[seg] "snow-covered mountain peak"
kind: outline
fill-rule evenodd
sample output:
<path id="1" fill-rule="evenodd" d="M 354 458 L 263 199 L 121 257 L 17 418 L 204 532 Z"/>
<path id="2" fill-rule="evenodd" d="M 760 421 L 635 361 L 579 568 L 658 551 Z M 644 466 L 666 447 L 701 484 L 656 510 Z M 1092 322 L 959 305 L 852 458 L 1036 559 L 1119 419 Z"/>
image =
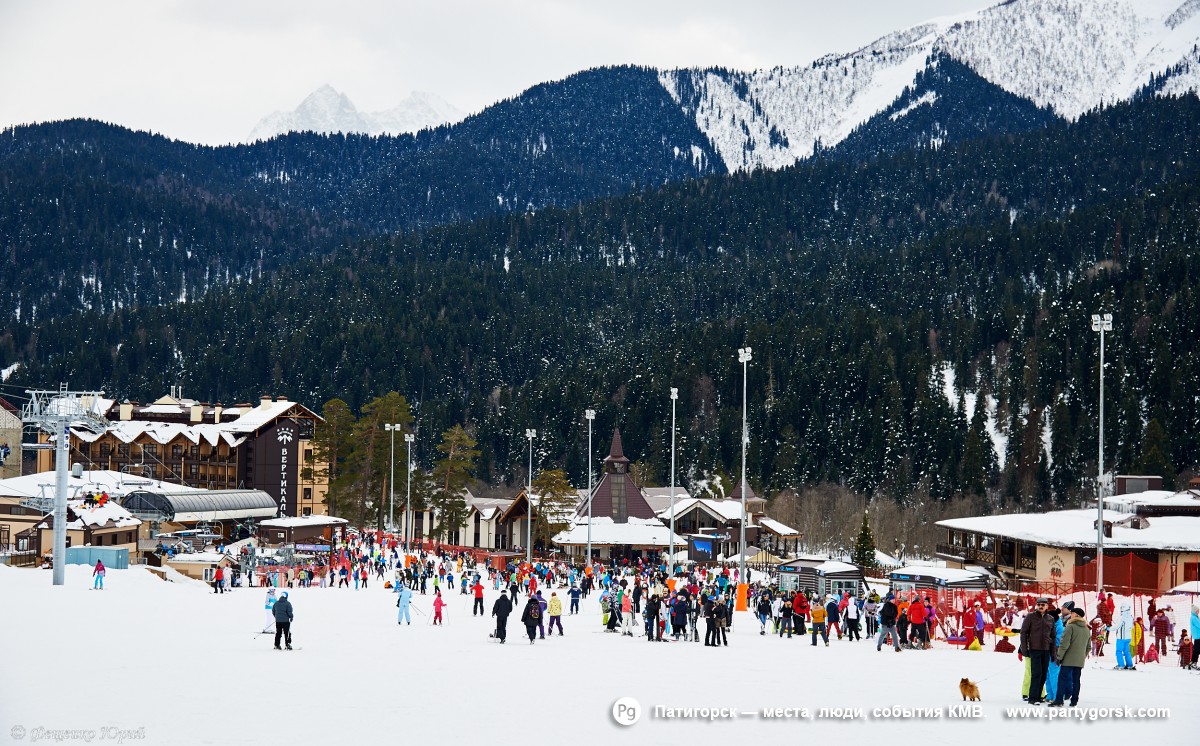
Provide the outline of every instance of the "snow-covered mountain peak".
<path id="1" fill-rule="evenodd" d="M 312 131 L 325 134 L 354 132 L 375 135 L 408 133 L 461 119 L 464 114 L 436 94 L 421 92 L 414 93 L 391 110 L 373 113 L 361 113 L 347 96 L 329 85 L 323 85 L 310 94 L 292 112 L 276 112 L 262 119 L 251 132 L 248 138 L 251 142 L 295 131 Z"/>
<path id="2" fill-rule="evenodd" d="M 1169 72 L 1170 79 L 1157 85 L 1158 93 L 1175 95 L 1200 89 L 1200 60 L 1195 49 L 1200 39 L 1200 0 L 1011 0 L 983 10 L 938 18 L 889 34 L 850 54 L 825 56 L 806 66 L 744 72 L 693 69 L 662 72 L 659 81 L 709 138 L 730 170 L 783 167 L 812 154 L 818 146 L 831 147 L 845 139 L 856 127 L 893 104 L 921 71 L 942 53 L 962 63 L 996 87 L 1072 120 L 1101 104 L 1129 99 L 1150 83 L 1151 77 Z"/>

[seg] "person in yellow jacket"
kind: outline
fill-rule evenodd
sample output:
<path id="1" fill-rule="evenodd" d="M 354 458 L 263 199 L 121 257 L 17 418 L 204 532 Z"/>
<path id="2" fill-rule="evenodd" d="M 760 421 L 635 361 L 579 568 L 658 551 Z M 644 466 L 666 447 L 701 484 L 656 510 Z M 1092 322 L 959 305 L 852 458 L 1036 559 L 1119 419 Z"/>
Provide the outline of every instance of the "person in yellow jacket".
<path id="1" fill-rule="evenodd" d="M 817 646 L 817 635 L 820 634 L 826 646 L 830 645 L 826 625 L 827 613 L 823 605 L 818 601 L 811 604 L 810 612 L 812 625 L 811 628 L 812 646 Z"/>
<path id="2" fill-rule="evenodd" d="M 548 602 L 547 609 L 549 620 L 547 635 L 552 636 L 554 628 L 556 624 L 561 638 L 564 634 L 561 622 L 562 610 L 562 603 L 561 599 L 557 597 L 557 594 L 552 592 L 551 597 Z"/>
<path id="3" fill-rule="evenodd" d="M 1143 663 L 1144 647 L 1144 629 L 1141 618 L 1139 616 L 1133 625 L 1131 637 L 1131 648 L 1135 653 L 1137 663 Z"/>

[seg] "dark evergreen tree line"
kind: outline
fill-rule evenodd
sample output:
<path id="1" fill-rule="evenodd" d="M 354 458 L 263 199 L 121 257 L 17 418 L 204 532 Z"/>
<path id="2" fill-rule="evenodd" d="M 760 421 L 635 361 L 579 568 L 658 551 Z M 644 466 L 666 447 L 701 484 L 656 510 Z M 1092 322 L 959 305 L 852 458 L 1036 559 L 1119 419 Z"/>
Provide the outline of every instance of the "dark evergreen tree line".
<path id="1" fill-rule="evenodd" d="M 1197 466 L 1200 377 L 1197 218 L 1195 131 L 1200 105 L 1192 98 L 1131 104 L 1018 138 L 997 138 L 864 164 L 818 163 L 787 170 L 674 185 L 581 206 L 356 242 L 325 260 L 301 262 L 177 305 L 75 314 L 36 325 L 13 324 L 5 353 L 26 363 L 12 383 L 65 381 L 143 399 L 181 382 L 192 395 L 229 403 L 270 389 L 313 404 L 340 395 L 356 409 L 388 390 L 405 392 L 420 435 L 438 433 L 465 422 L 479 446 L 479 476 L 494 484 L 524 474 L 525 427 L 538 428 L 536 463 L 563 466 L 576 485 L 586 481 L 584 408 L 597 408 L 597 452 L 615 424 L 648 480 L 664 483 L 669 462 L 669 386 L 680 387 L 679 453 L 686 485 L 715 474 L 738 475 L 742 380 L 734 350 L 748 343 L 756 350 L 750 374 L 751 481 L 770 490 L 827 480 L 901 500 L 918 490 L 940 499 L 971 492 L 1025 505 L 1068 501 L 1089 491 L 1095 464 L 1097 348 L 1087 317 L 1102 310 L 1114 312 L 1118 328 L 1108 338 L 1106 451 L 1121 470 L 1161 469 L 1169 477 Z M 995 403 L 991 423 L 1008 441 L 998 459 L 980 406 L 969 413 L 959 393 Z M 427 466 L 437 460 L 427 436 L 416 451 Z M 954 402 L 944 394 L 946 370 L 958 384 Z"/>

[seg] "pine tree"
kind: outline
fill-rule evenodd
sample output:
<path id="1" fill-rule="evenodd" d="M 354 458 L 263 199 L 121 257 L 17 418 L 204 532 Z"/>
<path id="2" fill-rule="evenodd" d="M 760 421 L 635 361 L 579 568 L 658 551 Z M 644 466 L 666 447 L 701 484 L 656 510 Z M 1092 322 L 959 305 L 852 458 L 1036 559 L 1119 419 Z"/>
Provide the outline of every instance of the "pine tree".
<path id="1" fill-rule="evenodd" d="M 964 493 L 985 496 L 990 480 L 990 466 L 994 464 L 994 454 L 986 428 L 986 400 L 981 392 L 977 397 L 975 407 L 970 426 L 967 433 L 961 465 L 960 484 Z"/>
<path id="2" fill-rule="evenodd" d="M 533 531 L 533 541 L 535 546 L 540 539 L 543 546 L 547 546 L 555 535 L 569 528 L 577 502 L 578 494 L 570 484 L 564 471 L 560 469 L 540 471 L 532 481 L 533 499 L 536 513 Z"/>
<path id="3" fill-rule="evenodd" d="M 342 468 L 351 448 L 351 435 L 355 421 L 354 415 L 345 401 L 335 397 L 322 406 L 322 421 L 317 424 L 312 440 L 313 458 L 307 461 L 303 478 L 307 481 L 327 481 L 326 507 L 328 515 L 337 515 L 343 492 Z"/>
<path id="4" fill-rule="evenodd" d="M 861 527 L 855 540 L 851 555 L 851 562 L 865 569 L 878 567 L 875 553 L 876 549 L 874 537 L 868 521 L 868 511 L 864 511 Z"/>
<path id="5" fill-rule="evenodd" d="M 1165 431 L 1156 417 L 1148 423 L 1141 446 L 1141 455 L 1136 465 L 1137 473 L 1143 475 L 1157 475 L 1162 476 L 1164 489 L 1174 489 L 1175 468 L 1172 463 Z"/>
<path id="6" fill-rule="evenodd" d="M 434 491 L 431 497 L 433 507 L 437 512 L 436 524 L 433 532 L 434 536 L 444 539 L 462 527 L 466 517 L 465 489 L 474 472 L 476 459 L 481 455 L 476 442 L 461 425 L 456 425 L 444 432 L 437 449 L 443 456 L 435 464 L 433 471 Z"/>

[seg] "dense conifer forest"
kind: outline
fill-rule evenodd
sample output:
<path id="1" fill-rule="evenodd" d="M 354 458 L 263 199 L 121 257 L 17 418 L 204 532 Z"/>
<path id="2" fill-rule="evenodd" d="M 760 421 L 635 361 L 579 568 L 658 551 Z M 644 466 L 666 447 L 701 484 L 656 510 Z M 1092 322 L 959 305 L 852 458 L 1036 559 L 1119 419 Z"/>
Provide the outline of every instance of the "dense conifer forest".
<path id="1" fill-rule="evenodd" d="M 616 425 L 643 481 L 665 485 L 670 457 L 670 387 L 680 388 L 678 442 L 682 483 L 697 493 L 731 484 L 739 471 L 742 375 L 735 350 L 749 344 L 749 479 L 772 497 L 828 482 L 903 505 L 917 499 L 941 503 L 972 495 L 997 509 L 1068 505 L 1095 493 L 1099 337 L 1089 329 L 1090 313 L 1113 312 L 1115 330 L 1106 337 L 1106 452 L 1110 471 L 1161 474 L 1171 483 L 1200 466 L 1200 179 L 1200 99 L 1189 97 L 1140 99 L 1037 129 L 872 157 L 820 157 L 786 169 L 633 185 L 495 214 L 463 212 L 472 221 L 437 225 L 297 207 L 274 191 L 234 188 L 219 197 L 188 185 L 187 168 L 167 168 L 157 154 L 179 146 L 150 137 L 124 154 L 100 148 L 65 148 L 57 161 L 40 149 L 4 145 L 4 201 L 25 211 L 0 213 L 9 301 L 20 311 L 5 318 L 0 363 L 21 362 L 5 390 L 64 381 L 143 401 L 178 383 L 189 396 L 232 404 L 268 392 L 300 399 L 315 409 L 337 396 L 356 411 L 388 391 L 401 392 L 413 408 L 421 463 L 433 464 L 438 434 L 464 423 L 480 451 L 475 477 L 494 485 L 524 483 L 526 427 L 538 428 L 535 462 L 586 483 L 586 408 L 597 408 L 595 450 L 599 454 Z M 203 225 L 206 242 L 240 260 L 257 252 L 255 271 L 173 293 L 130 294 L 121 282 L 146 256 L 161 257 L 163 277 L 193 276 L 170 249 L 175 229 Z M 35 312 L 28 300 L 77 281 L 69 271 L 53 269 L 79 255 L 96 265 L 94 295 Z M 90 191 L 77 163 L 88 158 L 121 165 L 109 188 Z M 41 247 L 64 244 L 24 275 L 22 242 Z M 154 226 L 130 216 L 141 209 L 155 213 Z"/>

